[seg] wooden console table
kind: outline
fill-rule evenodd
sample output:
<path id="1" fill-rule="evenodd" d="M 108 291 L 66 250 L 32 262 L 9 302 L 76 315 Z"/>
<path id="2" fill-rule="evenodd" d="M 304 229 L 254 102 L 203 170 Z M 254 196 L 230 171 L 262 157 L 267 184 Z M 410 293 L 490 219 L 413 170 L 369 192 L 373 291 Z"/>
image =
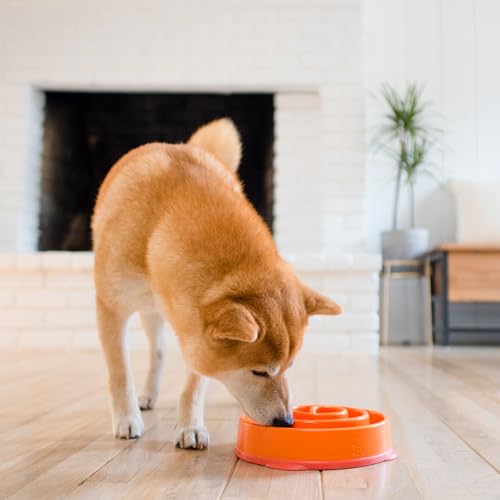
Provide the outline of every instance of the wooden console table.
<path id="1" fill-rule="evenodd" d="M 497 305 L 500 319 L 500 245 L 445 244 L 439 246 L 430 253 L 427 258 L 432 268 L 433 329 L 436 342 L 445 345 L 449 344 L 450 335 L 457 333 L 500 333 L 500 321 L 496 324 L 484 327 L 478 327 L 458 324 L 454 321 L 450 321 L 450 308 L 456 304 Z"/>

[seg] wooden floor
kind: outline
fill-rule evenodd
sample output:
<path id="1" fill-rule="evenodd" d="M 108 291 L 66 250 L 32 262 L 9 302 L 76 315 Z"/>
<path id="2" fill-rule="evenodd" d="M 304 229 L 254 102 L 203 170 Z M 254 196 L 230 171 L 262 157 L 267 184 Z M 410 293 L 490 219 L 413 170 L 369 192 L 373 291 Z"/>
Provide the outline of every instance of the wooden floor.
<path id="1" fill-rule="evenodd" d="M 179 360 L 172 359 L 166 371 L 163 392 L 156 410 L 144 414 L 147 432 L 139 441 L 119 441 L 111 436 L 103 363 L 99 352 L 74 354 L 52 352 L 0 353 L 0 444 L 0 498 L 49 499 L 65 497 L 85 499 L 141 498 L 196 499 L 375 499 L 379 498 L 412 499 L 500 499 L 500 350 L 493 348 L 463 348 L 443 349 L 391 348 L 383 351 L 380 357 L 347 357 L 301 355 L 290 372 L 296 402 L 338 404 L 381 409 L 391 417 L 394 443 L 400 457 L 394 461 L 353 470 L 292 472 L 276 471 L 238 461 L 233 452 L 239 410 L 224 388 L 214 382 L 209 388 L 207 409 L 207 424 L 212 436 L 209 451 L 186 451 L 173 448 L 172 441 L 176 399 L 183 373 Z M 144 376 L 146 353 L 135 353 L 135 371 L 139 380 Z"/>

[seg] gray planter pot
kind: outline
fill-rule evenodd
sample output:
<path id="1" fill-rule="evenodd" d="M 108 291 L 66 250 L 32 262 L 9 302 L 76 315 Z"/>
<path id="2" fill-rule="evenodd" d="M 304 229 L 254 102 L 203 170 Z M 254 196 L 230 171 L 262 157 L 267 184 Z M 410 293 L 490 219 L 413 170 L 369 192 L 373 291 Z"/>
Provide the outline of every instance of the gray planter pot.
<path id="1" fill-rule="evenodd" d="M 412 229 L 389 231 L 385 231 L 381 233 L 382 245 L 382 253 L 383 259 L 409 259 L 418 258 L 428 250 L 429 240 L 429 233 L 427 229 L 423 228 L 412 228 Z"/>

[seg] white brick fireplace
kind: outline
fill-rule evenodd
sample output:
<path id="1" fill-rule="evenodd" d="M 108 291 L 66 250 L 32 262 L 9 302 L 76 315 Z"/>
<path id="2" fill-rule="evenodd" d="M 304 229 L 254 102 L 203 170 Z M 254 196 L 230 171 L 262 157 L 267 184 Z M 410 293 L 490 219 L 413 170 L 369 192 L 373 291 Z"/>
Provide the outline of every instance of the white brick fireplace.
<path id="1" fill-rule="evenodd" d="M 249 2 L 227 0 L 174 2 L 155 0 L 98 2 L 94 0 L 79 3 L 56 0 L 26 3 L 7 0 L 0 3 L 0 111 L 0 322 L 0 345 L 96 347 L 91 276 L 92 260 L 91 253 L 37 252 L 44 91 L 181 92 L 209 92 L 216 93 L 265 92 L 274 94 L 274 233 L 280 249 L 295 265 L 304 280 L 328 293 L 345 307 L 343 317 L 314 319 L 306 346 L 339 351 L 376 352 L 378 344 L 378 257 L 364 254 L 362 244 L 364 181 L 362 50 L 362 0 L 256 0 Z"/>

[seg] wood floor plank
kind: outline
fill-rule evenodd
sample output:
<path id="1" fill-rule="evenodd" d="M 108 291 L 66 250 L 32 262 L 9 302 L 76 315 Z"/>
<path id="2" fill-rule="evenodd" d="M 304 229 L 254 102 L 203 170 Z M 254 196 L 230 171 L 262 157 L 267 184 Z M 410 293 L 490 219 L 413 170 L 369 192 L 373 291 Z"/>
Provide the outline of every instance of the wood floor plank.
<path id="1" fill-rule="evenodd" d="M 491 358 L 477 357 L 475 350 L 472 350 L 470 358 L 465 357 L 461 350 L 444 350 L 441 348 L 435 348 L 431 350 L 425 349 L 417 349 L 413 354 L 403 350 L 400 354 L 407 357 L 409 355 L 411 359 L 423 361 L 427 366 L 427 371 L 432 371 L 432 368 L 439 367 L 444 372 L 467 385 L 471 385 L 476 391 L 480 389 L 490 392 L 492 395 L 498 388 L 498 380 L 500 380 L 500 368 L 496 365 L 500 365 L 500 350 L 492 348 Z"/>
<path id="2" fill-rule="evenodd" d="M 498 478 L 488 466 L 446 426 L 432 408 L 428 408 L 420 398 L 415 396 L 412 384 L 402 378 L 400 373 L 383 366 L 373 371 L 373 365 L 366 363 L 356 367 L 356 361 L 342 359 L 336 367 L 322 363 L 321 379 L 334 380 L 340 373 L 340 380 L 344 381 L 345 388 L 332 383 L 331 398 L 345 397 L 347 404 L 378 409 L 386 412 L 391 418 L 394 444 L 400 456 L 395 463 L 387 463 L 374 466 L 370 482 L 365 478 L 366 468 L 343 471 L 323 471 L 325 498 L 440 498 L 446 491 L 455 498 L 468 498 L 475 493 L 476 483 L 481 478 L 487 478 L 483 492 L 486 498 L 495 498 L 491 488 L 498 487 Z M 387 355 L 391 363 L 408 365 L 408 360 L 402 359 L 401 350 L 395 355 Z M 452 470 L 460 470 L 464 463 L 468 464 L 459 481 L 453 475 Z M 383 472 L 398 468 L 397 481 Z M 329 389 L 320 383 L 320 397 L 328 396 Z M 436 469 L 441 471 L 440 477 L 433 475 Z M 354 380 L 349 384 L 349 372 Z M 432 465 L 431 474 L 426 470 Z M 342 396 L 345 389 L 349 394 Z M 429 366 L 433 365 L 430 358 Z"/>
<path id="3" fill-rule="evenodd" d="M 74 370 L 70 376 L 62 377 L 71 387 L 71 398 L 64 398 L 65 393 L 58 390 L 57 380 L 61 379 L 56 369 L 53 378 L 42 378 L 31 394 L 24 394 L 31 402 L 36 401 L 37 414 L 4 434 L 0 455 L 0 498 L 15 494 L 22 498 L 32 498 L 31 494 L 51 488 L 54 494 L 64 492 L 66 487 L 76 486 L 108 460 L 110 456 L 114 456 L 133 443 L 113 439 L 111 431 L 108 404 L 108 396 L 101 377 L 97 378 L 88 373 L 83 384 L 80 370 Z M 147 428 L 155 423 L 157 416 L 151 412 L 145 415 L 145 424 Z M 171 411 L 172 419 L 175 406 L 172 391 L 163 391 L 161 401 L 166 397 L 172 399 Z M 81 469 L 76 476 L 69 473 L 68 466 L 74 468 L 72 464 L 80 460 Z M 25 401 L 19 400 L 19 410 L 21 414 Z M 88 452 L 94 453 L 94 462 L 88 459 Z"/>
<path id="4" fill-rule="evenodd" d="M 417 488 L 425 498 L 443 498 L 466 499 L 474 498 L 497 499 L 500 488 L 500 476 L 456 435 L 426 403 L 406 380 L 402 379 L 401 374 L 385 362 L 382 357 L 381 371 L 383 386 L 384 406 L 390 417 L 395 431 L 395 446 L 402 460 L 406 460 Z"/>
<path id="5" fill-rule="evenodd" d="M 332 363 L 332 356 L 325 356 L 318 359 L 319 368 L 318 392 L 320 397 L 320 401 L 326 404 L 337 404 L 362 408 L 377 409 L 383 411 L 389 410 L 385 405 L 381 378 L 379 370 L 379 359 L 375 357 L 341 357 Z M 405 456 L 400 456 L 397 460 L 372 466 L 345 470 L 323 471 L 322 475 L 324 494 L 324 499 L 406 499 L 411 500 L 421 498 L 420 493 L 407 466 Z M 400 429 L 393 421 L 392 433 L 396 450 L 398 447 Z"/>
<path id="6" fill-rule="evenodd" d="M 150 443 L 147 439 L 138 442 L 132 441 L 117 440 L 107 432 L 101 432 L 101 436 L 93 441 L 76 443 L 72 453 L 63 461 L 56 464 L 26 486 L 18 491 L 10 498 L 35 498 L 37 493 L 43 492 L 55 497 L 60 498 L 69 494 L 108 463 L 112 463 L 122 454 L 127 456 L 128 451 L 140 442 L 142 446 L 148 447 Z M 130 469 L 143 466 L 141 462 L 135 462 L 127 465 Z M 163 441 L 160 446 L 165 446 Z M 156 449 L 150 450 L 154 453 Z"/>
<path id="7" fill-rule="evenodd" d="M 15 402 L 6 403 L 6 406 L 0 414 L 0 439 L 12 434 L 12 429 L 20 427 L 31 422 L 35 422 L 44 416 L 54 411 L 64 411 L 65 408 L 75 403 L 79 403 L 84 398 L 91 398 L 96 394 L 95 390 L 89 388 L 84 392 L 75 392 L 70 382 L 60 383 L 55 382 L 49 387 L 44 388 L 35 386 L 34 388 L 20 393 Z M 29 400 L 29 406 L 25 403 Z M 102 395 L 102 388 L 100 392 Z"/>
<path id="8" fill-rule="evenodd" d="M 227 486 L 222 496 L 223 500 L 251 499 L 256 500 L 264 499 L 283 500 L 299 500 L 308 499 L 312 500 L 321 499 L 321 479 L 319 471 L 299 471 L 301 472 L 275 470 L 268 468 L 244 462 L 239 460 Z"/>
<path id="9" fill-rule="evenodd" d="M 415 483 L 407 468 L 407 462 L 402 456 L 398 459 L 380 464 L 360 468 L 322 472 L 324 495 L 325 500 L 333 500 L 337 499 L 348 500 L 371 500 L 376 499 L 417 500 L 422 498 L 422 494 L 417 488 Z"/>
<path id="10" fill-rule="evenodd" d="M 240 410 L 225 388 L 217 383 L 211 383 L 208 391 L 206 417 L 211 436 L 211 448 L 206 452 L 194 452 L 175 449 L 172 444 L 176 402 L 184 372 L 179 358 L 167 360 L 164 385 L 156 409 L 144 414 L 147 432 L 139 441 L 120 441 L 111 437 L 109 407 L 103 361 L 100 352 L 72 353 L 0 352 L 0 392 L 7 395 L 0 411 L 0 498 L 60 498 L 66 496 L 84 499 L 135 498 L 244 499 L 287 498 L 364 499 L 471 498 L 498 499 L 500 490 L 499 459 L 500 448 L 499 435 L 500 398 L 498 350 L 485 348 L 433 349 L 390 348 L 375 356 L 300 355 L 289 374 L 296 403 L 339 404 L 380 409 L 391 417 L 394 445 L 400 456 L 395 461 L 352 470 L 295 472 L 277 471 L 235 460 L 233 451 Z M 141 385 L 147 366 L 147 354 L 135 352 L 133 361 L 137 387 Z"/>
<path id="11" fill-rule="evenodd" d="M 450 370 L 448 362 L 444 367 L 437 358 L 432 364 L 422 362 L 422 358 L 406 353 L 401 353 L 397 361 L 383 355 L 386 362 L 423 402 L 429 408 L 472 449 L 500 473 L 500 403 L 494 400 L 494 388 L 486 384 L 477 382 L 474 377 L 468 378 L 469 370 L 468 366 L 463 366 L 459 372 Z M 459 373 L 460 377 L 455 376 Z"/>
<path id="12" fill-rule="evenodd" d="M 222 491 L 235 459 L 233 448 L 235 436 L 230 432 L 226 421 L 212 421 L 209 425 L 212 440 L 209 449 L 205 451 L 184 450 L 176 449 L 173 445 L 173 422 L 166 426 L 157 425 L 150 430 L 138 441 L 117 456 L 69 494 L 69 498 L 76 499 L 90 498 L 94 499 L 135 498 L 171 498 L 216 499 Z"/>
<path id="13" fill-rule="evenodd" d="M 96 421 L 88 421 L 84 424 L 80 422 L 79 426 L 74 424 L 71 430 L 61 430 L 61 434 L 57 441 L 43 441 L 43 445 L 34 440 L 20 447 L 5 445 L 5 451 L 11 455 L 11 459 L 2 462 L 0 474 L 0 498 L 7 498 L 41 476 L 56 465 L 62 463 L 79 449 L 85 445 L 86 441 L 78 441 L 71 437 L 79 434 L 88 435 L 88 429 L 97 425 Z"/>
<path id="14" fill-rule="evenodd" d="M 43 417 L 41 421 L 42 426 L 47 421 L 45 440 L 53 440 L 56 444 L 56 450 L 65 449 L 66 454 L 46 453 L 40 460 L 34 460 L 36 467 L 28 476 L 26 470 L 21 484 L 28 484 L 17 491 L 13 498 L 34 498 L 37 492 L 47 492 L 56 497 L 67 495 L 79 497 L 96 498 L 123 497 L 130 490 L 131 498 L 136 498 L 133 487 L 138 478 L 147 474 L 155 460 L 161 460 L 163 448 L 171 445 L 175 414 L 175 404 L 180 387 L 181 369 L 170 366 L 166 373 L 169 383 L 165 385 L 154 411 L 143 413 L 146 431 L 144 436 L 138 441 L 120 441 L 113 438 L 110 431 L 106 390 L 101 389 L 93 398 L 85 398 L 79 402 L 82 408 L 78 409 L 78 404 L 67 407 L 57 413 L 65 422 L 86 421 L 89 410 L 98 406 L 99 425 L 91 424 L 85 439 L 68 441 L 65 431 L 50 423 L 52 413 Z M 213 394 L 208 395 L 211 403 L 207 414 L 222 415 L 235 420 L 239 414 L 237 407 L 225 390 L 220 394 L 216 394 L 215 403 L 225 404 L 225 408 L 214 406 Z M 116 481 L 111 474 L 116 470 L 129 475 L 129 481 Z M 33 431 L 29 425 L 22 426 L 25 438 L 29 437 Z M 165 488 L 165 474 L 160 474 L 160 487 Z M 20 461 L 27 463 L 26 457 Z M 193 455 L 186 452 L 192 460 Z"/>

